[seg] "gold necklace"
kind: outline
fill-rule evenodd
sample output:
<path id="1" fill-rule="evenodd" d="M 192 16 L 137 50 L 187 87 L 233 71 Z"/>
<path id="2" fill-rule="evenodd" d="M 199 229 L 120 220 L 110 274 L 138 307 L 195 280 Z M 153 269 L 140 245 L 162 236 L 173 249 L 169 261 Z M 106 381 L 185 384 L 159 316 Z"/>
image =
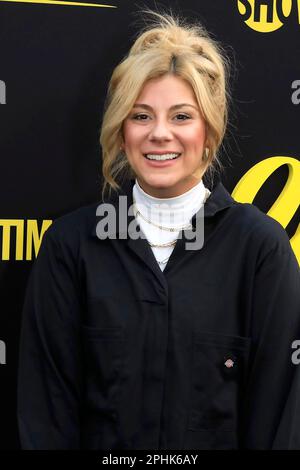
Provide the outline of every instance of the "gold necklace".
<path id="1" fill-rule="evenodd" d="M 148 240 L 149 245 L 153 247 L 169 247 L 175 245 L 177 241 L 177 238 L 176 240 L 162 244 L 158 244 L 150 243 Z"/>
<path id="2" fill-rule="evenodd" d="M 136 200 L 133 198 L 134 205 L 136 212 L 135 216 L 139 215 L 148 223 L 162 230 L 170 231 L 171 232 L 179 231 L 185 229 L 192 228 L 192 226 L 193 225 L 189 224 L 179 227 L 176 228 L 172 227 L 165 227 L 154 223 L 148 219 L 137 209 Z"/>
<path id="3" fill-rule="evenodd" d="M 191 223 L 185 226 L 177 228 L 178 229 L 168 227 L 164 227 L 158 224 L 156 224 L 151 221 L 144 216 L 143 215 L 137 208 L 136 201 L 134 197 L 133 198 L 134 205 L 136 212 L 135 217 L 139 214 L 144 220 L 152 225 L 157 227 L 163 230 L 172 231 L 170 232 L 179 231 L 188 228 L 192 228 L 192 227 Z M 162 244 L 156 244 L 152 243 L 147 240 L 150 246 L 152 247 L 156 247 L 160 248 L 172 246 L 176 244 L 177 240 L 177 239 L 173 240 L 173 241 Z M 206 194 L 203 203 L 204 204 L 210 194 L 209 190 L 206 188 Z M 167 261 L 169 257 L 164 260 L 160 261 L 158 261 L 158 263 L 163 264 Z"/>
<path id="4" fill-rule="evenodd" d="M 163 264 L 167 263 L 167 262 L 169 258 L 169 257 L 168 257 L 163 260 L 159 260 L 161 261 L 157 260 L 157 261 L 159 264 Z"/>

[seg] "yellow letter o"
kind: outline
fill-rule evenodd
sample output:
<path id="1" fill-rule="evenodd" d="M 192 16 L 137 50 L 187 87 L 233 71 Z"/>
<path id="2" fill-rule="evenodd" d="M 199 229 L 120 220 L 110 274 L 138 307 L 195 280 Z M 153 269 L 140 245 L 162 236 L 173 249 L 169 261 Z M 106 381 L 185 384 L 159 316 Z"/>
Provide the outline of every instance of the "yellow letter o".
<path id="1" fill-rule="evenodd" d="M 286 183 L 282 191 L 268 212 L 268 215 L 272 217 L 280 223 L 285 229 L 299 207 L 300 201 L 300 162 L 295 158 L 280 156 L 274 156 L 266 159 L 256 164 L 243 176 L 234 189 L 232 193 L 232 197 L 239 202 L 252 203 L 257 193 L 264 183 L 270 176 L 276 170 L 283 165 L 288 165 L 289 175 Z M 297 228 L 296 232 L 290 241 L 297 259 L 300 265 L 300 223 Z"/>

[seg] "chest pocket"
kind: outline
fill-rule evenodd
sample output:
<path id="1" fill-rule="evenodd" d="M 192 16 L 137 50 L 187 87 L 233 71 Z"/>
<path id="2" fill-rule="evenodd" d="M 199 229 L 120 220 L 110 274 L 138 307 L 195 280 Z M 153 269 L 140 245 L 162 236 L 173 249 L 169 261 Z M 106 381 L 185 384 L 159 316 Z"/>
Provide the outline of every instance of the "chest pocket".
<path id="1" fill-rule="evenodd" d="M 238 424 L 238 414 L 241 403 L 251 342 L 250 338 L 235 336 L 222 335 L 206 332 L 199 332 L 194 335 L 190 407 L 188 422 L 188 429 L 192 431 L 210 430 L 229 431 L 236 431 Z"/>

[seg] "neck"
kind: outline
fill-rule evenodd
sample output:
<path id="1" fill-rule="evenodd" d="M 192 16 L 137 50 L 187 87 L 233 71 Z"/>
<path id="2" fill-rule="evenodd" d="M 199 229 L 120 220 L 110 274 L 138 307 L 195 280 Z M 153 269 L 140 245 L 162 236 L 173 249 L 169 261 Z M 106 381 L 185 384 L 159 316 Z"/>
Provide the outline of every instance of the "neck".
<path id="1" fill-rule="evenodd" d="M 195 186 L 181 195 L 167 198 L 160 198 L 147 194 L 140 186 L 137 180 L 136 181 L 133 190 L 133 198 L 138 209 L 145 217 L 157 223 L 163 219 L 166 221 L 172 217 L 174 221 L 174 225 L 179 225 L 183 222 L 185 223 L 189 221 L 193 214 L 197 212 L 204 202 L 207 196 L 207 190 L 203 184 L 202 180 Z M 170 225 L 167 222 L 166 225 Z"/>

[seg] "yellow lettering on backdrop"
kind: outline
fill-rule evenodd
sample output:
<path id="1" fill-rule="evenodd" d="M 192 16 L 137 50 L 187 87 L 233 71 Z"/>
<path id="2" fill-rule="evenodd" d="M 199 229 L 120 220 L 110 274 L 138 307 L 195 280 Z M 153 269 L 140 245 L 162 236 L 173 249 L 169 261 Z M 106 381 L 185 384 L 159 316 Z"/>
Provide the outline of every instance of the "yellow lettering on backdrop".
<path id="1" fill-rule="evenodd" d="M 117 8 L 116 6 L 110 5 L 99 4 L 87 3 L 82 3 L 70 1 L 50 0 L 0 0 L 2 2 L 22 3 L 35 4 L 55 5 L 76 6 L 104 8 Z"/>
<path id="2" fill-rule="evenodd" d="M 293 6 L 296 6 L 296 0 L 271 0 L 268 2 L 263 2 L 256 0 L 238 0 L 237 4 L 240 15 L 247 15 L 245 22 L 251 29 L 261 33 L 268 33 L 276 31 L 283 26 L 283 24 L 278 15 L 278 8 L 281 8 L 283 20 L 291 15 Z M 300 0 L 297 0 L 297 6 L 299 19 L 300 21 Z"/>
<path id="3" fill-rule="evenodd" d="M 53 222 L 50 220 L 43 220 L 42 228 L 39 234 L 39 232 L 37 224 L 37 220 L 32 220 L 28 219 L 27 222 L 27 227 L 26 250 L 26 260 L 32 260 L 32 245 L 34 245 L 35 257 L 38 254 L 44 233 L 49 227 Z"/>
<path id="4" fill-rule="evenodd" d="M 4 261 L 9 260 L 10 250 L 10 241 L 11 227 L 16 227 L 16 243 L 15 260 L 23 260 L 23 251 L 24 229 L 24 220 L 0 219 L 0 226 L 2 226 L 2 260 Z"/>
<path id="5" fill-rule="evenodd" d="M 261 161 L 255 165 L 243 176 L 234 189 L 232 193 L 232 197 L 239 202 L 245 203 L 252 203 L 257 193 L 264 183 L 277 169 L 283 165 L 288 165 L 289 173 L 288 179 L 281 193 L 268 212 L 268 215 L 272 217 L 280 223 L 285 229 L 299 207 L 300 201 L 300 161 L 294 158 L 281 156 L 274 156 Z M 297 259 L 300 265 L 300 223 L 295 234 L 290 241 Z"/>
<path id="6" fill-rule="evenodd" d="M 15 228 L 16 237 L 15 256 L 14 260 L 23 261 L 24 241 L 24 220 L 20 219 L 0 219 L 0 227 L 2 227 L 2 256 L 0 259 L 3 261 L 10 261 L 11 232 L 11 228 Z M 32 245 L 34 245 L 35 256 L 37 256 L 42 240 L 44 233 L 52 223 L 52 220 L 43 220 L 40 234 L 37 225 L 37 220 L 27 220 L 26 243 L 26 260 L 32 260 Z"/>

